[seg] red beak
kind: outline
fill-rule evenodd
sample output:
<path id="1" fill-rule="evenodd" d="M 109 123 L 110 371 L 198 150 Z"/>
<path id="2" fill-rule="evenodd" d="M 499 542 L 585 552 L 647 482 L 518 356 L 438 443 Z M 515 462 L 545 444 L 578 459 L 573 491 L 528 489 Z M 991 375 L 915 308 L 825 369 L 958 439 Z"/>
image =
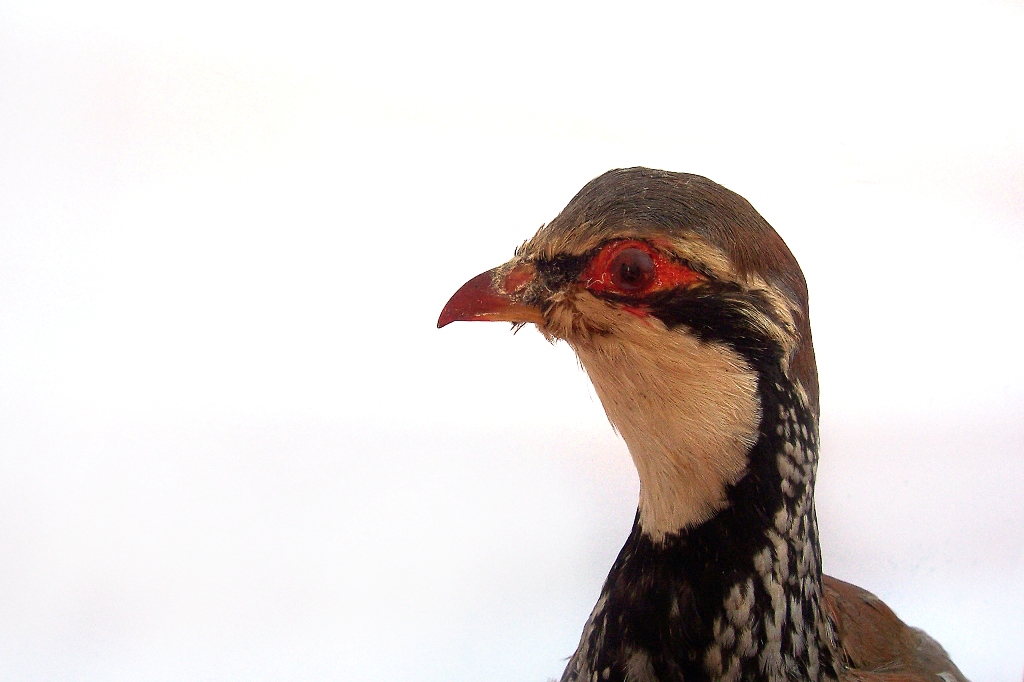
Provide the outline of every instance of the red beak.
<path id="1" fill-rule="evenodd" d="M 520 265 L 505 276 L 499 286 L 495 287 L 495 275 L 497 268 L 484 272 L 468 281 L 450 299 L 442 311 L 436 325 L 441 328 L 455 321 L 504 321 L 516 323 L 543 323 L 544 319 L 539 308 L 519 302 L 503 289 L 511 285 L 514 293 L 532 280 L 532 266 Z"/>

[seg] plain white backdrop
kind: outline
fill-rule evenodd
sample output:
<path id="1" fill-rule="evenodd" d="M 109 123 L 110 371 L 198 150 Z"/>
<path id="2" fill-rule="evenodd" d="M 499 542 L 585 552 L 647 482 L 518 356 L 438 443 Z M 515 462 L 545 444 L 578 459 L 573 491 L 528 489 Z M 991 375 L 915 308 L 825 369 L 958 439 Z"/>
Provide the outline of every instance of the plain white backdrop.
<path id="1" fill-rule="evenodd" d="M 809 281 L 823 405 L 819 508 L 826 571 L 879 593 L 905 619 L 937 636 L 973 681 L 1020 681 L 1024 665 L 1024 42 L 1024 7 L 1018 2 L 791 4 L 406 3 L 34 2 L 0 4 L 0 680 L 278 680 L 541 681 L 559 674 L 633 519 L 636 475 L 569 349 L 499 324 L 433 327 L 447 297 L 468 278 L 503 261 L 589 179 L 612 167 L 641 165 L 705 174 L 746 196 L 789 242 Z"/>

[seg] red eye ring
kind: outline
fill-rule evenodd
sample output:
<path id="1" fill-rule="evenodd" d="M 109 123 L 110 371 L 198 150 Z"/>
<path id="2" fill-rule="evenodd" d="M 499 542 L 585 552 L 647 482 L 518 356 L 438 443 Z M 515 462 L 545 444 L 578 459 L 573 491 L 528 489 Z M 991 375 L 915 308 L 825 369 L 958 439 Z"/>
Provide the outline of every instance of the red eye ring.
<path id="1" fill-rule="evenodd" d="M 605 244 L 587 265 L 580 277 L 580 281 L 590 292 L 598 294 L 605 293 L 633 297 L 641 297 L 655 292 L 688 286 L 707 280 L 704 276 L 685 266 L 647 242 L 638 240 L 614 240 Z"/>

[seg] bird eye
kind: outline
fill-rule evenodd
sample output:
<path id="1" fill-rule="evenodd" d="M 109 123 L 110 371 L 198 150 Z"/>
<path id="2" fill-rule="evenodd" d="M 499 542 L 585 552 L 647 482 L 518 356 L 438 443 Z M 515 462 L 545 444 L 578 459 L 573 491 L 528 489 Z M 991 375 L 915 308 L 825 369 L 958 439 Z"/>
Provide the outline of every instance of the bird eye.
<path id="1" fill-rule="evenodd" d="M 629 293 L 641 292 L 648 288 L 655 280 L 656 270 L 654 259 L 644 250 L 635 247 L 623 249 L 612 259 L 609 265 L 609 273 L 612 284 L 623 291 Z"/>
<path id="2" fill-rule="evenodd" d="M 700 282 L 705 281 L 705 277 L 646 242 L 638 240 L 613 240 L 608 242 L 593 256 L 578 278 L 590 293 L 601 294 L 624 295 L 630 297 L 645 297 L 655 292 L 671 289 L 691 287 Z"/>

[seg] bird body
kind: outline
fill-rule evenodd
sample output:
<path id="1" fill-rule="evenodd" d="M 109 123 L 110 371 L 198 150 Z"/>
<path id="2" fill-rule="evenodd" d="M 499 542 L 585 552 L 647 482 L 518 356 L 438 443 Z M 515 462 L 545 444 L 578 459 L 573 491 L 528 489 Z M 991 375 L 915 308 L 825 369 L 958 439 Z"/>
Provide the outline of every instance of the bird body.
<path id="1" fill-rule="evenodd" d="M 587 184 L 557 217 L 520 248 L 511 261 L 471 280 L 450 299 L 437 326 L 457 320 L 501 320 L 534 325 L 550 340 L 564 340 L 573 348 L 592 382 L 609 419 L 626 442 L 640 478 L 639 508 L 631 533 L 613 566 L 561 682 L 651 682 L 829 680 L 956 682 L 965 679 L 938 644 L 923 633 L 906 626 L 872 594 L 822 574 L 813 492 L 818 454 L 818 388 L 804 279 L 796 260 L 777 233 L 742 197 L 700 176 L 636 168 L 610 171 Z"/>

